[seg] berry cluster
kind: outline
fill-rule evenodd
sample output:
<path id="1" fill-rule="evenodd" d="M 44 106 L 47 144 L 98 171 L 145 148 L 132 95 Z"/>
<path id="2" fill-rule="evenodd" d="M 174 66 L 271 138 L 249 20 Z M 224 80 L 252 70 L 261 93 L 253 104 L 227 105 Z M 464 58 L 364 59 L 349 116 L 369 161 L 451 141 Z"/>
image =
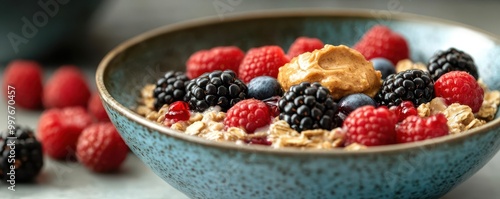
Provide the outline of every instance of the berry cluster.
<path id="1" fill-rule="evenodd" d="M 78 67 L 71 65 L 62 66 L 52 73 L 47 81 L 43 83 L 42 68 L 38 62 L 23 60 L 15 60 L 7 65 L 3 80 L 3 88 L 10 86 L 16 87 L 16 105 L 22 108 L 30 110 L 44 109 L 39 119 L 38 126 L 36 130 L 38 139 L 35 138 L 33 131 L 27 128 L 15 126 L 17 139 L 16 150 L 17 165 L 21 165 L 16 172 L 19 181 L 30 181 L 36 177 L 43 165 L 43 154 L 57 160 L 77 160 L 91 170 L 97 172 L 105 172 L 117 170 L 124 160 L 128 152 L 128 148 L 112 124 L 105 110 L 98 93 L 92 91 L 83 72 Z M 0 175 L 8 164 L 4 164 L 8 154 L 2 151 L 1 155 Z M 1 140 L 4 146 L 7 140 L 3 136 Z M 89 144 L 87 143 L 103 143 L 102 145 Z M 8 147 L 1 146 L 2 150 Z"/>
<path id="2" fill-rule="evenodd" d="M 290 59 L 305 52 L 309 52 L 323 47 L 322 41 L 316 38 L 299 37 L 290 47 L 286 55 L 281 47 L 272 45 L 249 49 L 246 53 L 234 46 L 219 46 L 211 49 L 198 51 L 192 54 L 186 62 L 186 73 L 170 71 L 156 81 L 156 85 L 152 95 L 155 100 L 154 106 L 156 110 L 168 105 L 163 124 L 169 127 L 175 123 L 189 120 L 190 111 L 201 112 L 205 111 L 211 107 L 219 107 L 221 111 L 228 112 L 224 122 L 226 129 L 230 127 L 236 127 L 244 129 L 248 133 L 252 133 L 258 128 L 268 125 L 273 117 L 280 113 L 277 106 L 279 98 L 285 93 L 276 79 L 279 67 L 289 62 Z M 334 121 L 333 110 L 329 112 L 331 119 L 325 118 L 323 123 L 328 123 L 330 129 L 338 125 L 331 125 L 329 121 Z M 331 100 L 326 108 L 334 108 Z M 248 143 L 263 143 L 265 142 L 253 140 Z M 320 128 L 316 124 L 314 128 Z"/>
<path id="3" fill-rule="evenodd" d="M 417 106 L 429 102 L 436 97 L 443 97 L 448 104 L 458 103 L 470 106 L 475 113 L 481 106 L 483 98 L 483 91 L 476 81 L 478 77 L 477 69 L 470 55 L 454 48 L 442 52 L 438 52 L 428 61 L 428 71 L 413 69 L 396 73 L 395 69 L 398 62 L 409 58 L 409 46 L 404 36 L 391 30 L 387 27 L 378 25 L 370 29 L 353 47 L 372 63 L 373 67 L 382 73 L 382 86 L 374 97 L 361 93 L 350 94 L 335 101 L 329 90 L 318 82 L 302 82 L 285 91 L 276 79 L 279 68 L 301 54 L 322 48 L 324 43 L 317 38 L 299 37 L 291 44 L 286 55 L 281 47 L 272 45 L 249 49 L 246 53 L 234 46 L 222 46 L 196 52 L 186 61 L 186 73 L 169 71 L 158 80 L 153 95 L 156 99 L 155 106 L 157 110 L 165 104 L 169 105 L 163 124 L 169 126 L 177 122 L 188 121 L 191 112 L 203 112 L 212 107 L 218 107 L 227 114 L 224 120 L 225 129 L 237 127 L 250 134 L 262 127 L 269 125 L 274 116 L 287 122 L 291 128 L 298 132 L 315 129 L 331 130 L 340 126 L 346 134 L 346 144 L 356 143 L 371 146 L 410 142 L 428 139 L 449 134 L 446 118 L 441 113 L 424 118 L 418 116 Z M 267 140 L 261 138 L 244 141 L 248 143 L 270 144 Z"/>

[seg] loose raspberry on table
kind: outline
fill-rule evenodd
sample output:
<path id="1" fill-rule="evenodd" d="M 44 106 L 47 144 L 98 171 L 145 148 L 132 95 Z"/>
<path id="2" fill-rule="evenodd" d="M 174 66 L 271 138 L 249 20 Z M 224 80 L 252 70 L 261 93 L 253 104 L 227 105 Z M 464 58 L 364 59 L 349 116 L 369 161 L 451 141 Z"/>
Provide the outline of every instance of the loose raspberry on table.
<path id="1" fill-rule="evenodd" d="M 93 93 L 88 103 L 87 110 L 88 108 L 88 111 L 97 121 L 104 122 L 110 121 L 110 119 L 105 109 L 98 93 Z"/>
<path id="2" fill-rule="evenodd" d="M 49 79 L 44 88 L 43 93 L 43 104 L 45 108 L 60 108 L 76 106 L 87 107 L 88 101 L 91 95 L 91 92 L 89 88 L 88 84 L 84 75 L 76 66 L 67 65 L 61 67 L 55 71 L 51 78 Z"/>
<path id="3" fill-rule="evenodd" d="M 42 94 L 43 90 L 42 77 L 42 68 L 39 63 L 34 61 L 24 60 L 16 60 L 11 62 L 10 62 L 4 72 L 3 79 L 3 95 L 8 102 L 11 97 L 13 102 L 14 100 L 16 106 L 28 109 L 36 109 L 41 107 L 42 103 Z"/>
<path id="4" fill-rule="evenodd" d="M 372 146 L 394 144 L 396 141 L 396 131 L 395 129 L 397 121 L 397 116 L 385 107 L 376 108 L 373 106 L 365 106 L 357 109 L 348 115 L 344 121 L 343 126 L 346 132 L 346 146 L 353 143 L 361 144 L 367 146 Z"/>
<path id="5" fill-rule="evenodd" d="M 414 115 L 407 118 L 397 125 L 396 130 L 397 143 L 405 143 L 419 141 L 439 137 L 449 134 L 449 128 L 447 124 L 447 119 L 444 114 L 439 113 L 426 118 L 419 117 Z"/>
<path id="6" fill-rule="evenodd" d="M 78 140 L 76 151 L 77 159 L 81 163 L 87 168 L 95 172 L 109 172 L 117 170 L 125 160 L 129 150 L 128 147 L 121 137 L 112 123 L 109 122 L 105 123 L 96 123 L 84 129 Z"/>
<path id="7" fill-rule="evenodd" d="M 91 115 L 87 113 L 85 109 L 81 107 L 69 107 L 61 109 L 48 109 L 43 112 L 40 117 L 38 127 L 38 135 L 43 145 L 43 150 L 46 154 L 55 159 L 69 159 L 73 157 L 75 151 L 78 138 L 83 130 L 83 129 L 93 123 Z"/>
<path id="8" fill-rule="evenodd" d="M 409 49 L 408 44 L 405 38 L 401 35 L 393 31 L 387 27 L 380 25 L 376 25 L 366 32 L 362 38 L 355 44 L 353 48 L 363 54 L 367 60 L 379 57 L 385 58 L 391 61 L 395 65 L 401 60 L 409 58 Z"/>
<path id="9" fill-rule="evenodd" d="M 311 52 L 317 49 L 319 49 L 323 48 L 324 44 L 320 39 L 316 38 L 312 38 L 301 36 L 303 37 L 298 37 L 291 45 L 288 50 L 287 55 L 290 59 L 299 55 L 306 52 Z"/>
<path id="10" fill-rule="evenodd" d="M 250 49 L 244 57 L 239 69 L 238 77 L 246 83 L 250 82 L 254 78 L 260 76 L 269 76 L 277 79 L 279 68 L 289 62 L 289 60 L 281 47 L 277 46 L 269 45 L 271 46 L 264 46 Z"/>
<path id="11" fill-rule="evenodd" d="M 416 116 L 418 115 L 418 111 L 417 109 L 411 101 L 403 101 L 402 103 L 397 106 L 392 106 L 388 109 L 395 113 L 398 119 L 398 122 L 400 122 L 407 118 L 408 117 L 413 115 Z"/>
<path id="12" fill-rule="evenodd" d="M 470 107 L 474 113 L 478 112 L 483 102 L 484 95 L 484 91 L 473 76 L 468 73 L 464 71 L 451 71 L 441 76 L 435 83 L 435 89 L 436 97 L 443 97 L 448 105 L 455 103 L 466 105 Z"/>
<path id="13" fill-rule="evenodd" d="M 242 60 L 245 55 L 243 51 L 239 48 L 235 46 L 221 46 L 206 50 L 201 50 L 196 52 L 189 57 L 186 63 L 186 74 L 189 79 L 193 79 L 198 77 L 203 74 L 208 72 L 212 72 L 216 70 L 231 70 L 237 72 Z"/>
<path id="14" fill-rule="evenodd" d="M 246 133 L 253 133 L 256 129 L 270 124 L 271 120 L 271 114 L 269 109 L 267 105 L 263 102 L 259 100 L 255 99 L 247 99 L 237 103 L 227 111 L 226 119 L 225 117 L 224 122 L 225 127 L 240 127 L 246 131 Z"/>

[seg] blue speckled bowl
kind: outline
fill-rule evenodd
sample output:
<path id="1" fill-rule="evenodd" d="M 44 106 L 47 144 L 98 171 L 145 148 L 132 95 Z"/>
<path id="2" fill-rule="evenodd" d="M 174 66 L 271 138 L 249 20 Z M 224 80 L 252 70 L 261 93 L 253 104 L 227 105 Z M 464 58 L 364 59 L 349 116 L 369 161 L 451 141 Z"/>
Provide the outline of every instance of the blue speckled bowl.
<path id="1" fill-rule="evenodd" d="M 425 62 L 435 51 L 454 47 L 464 50 L 473 56 L 479 68 L 480 75 L 491 89 L 500 89 L 500 42 L 488 34 L 463 25 L 420 16 L 405 14 L 393 14 L 390 21 L 375 18 L 367 11 L 307 10 L 252 13 L 233 17 L 204 19 L 168 26 L 142 34 L 117 47 L 104 58 L 97 71 L 97 85 L 111 119 L 133 152 L 159 176 L 171 185 L 192 198 L 229 198 L 435 198 L 440 197 L 471 176 L 490 160 L 500 147 L 500 120 L 497 115 L 495 120 L 479 128 L 454 136 L 449 136 L 415 143 L 376 147 L 361 151 L 324 150 L 273 149 L 262 146 L 241 146 L 230 143 L 219 143 L 188 135 L 160 126 L 141 117 L 132 110 L 139 95 L 138 91 L 146 83 L 151 83 L 165 71 L 172 69 L 183 70 L 184 64 L 189 55 L 198 50 L 219 45 L 237 45 L 244 49 L 269 44 L 277 44 L 286 49 L 296 37 L 305 35 L 320 38 L 327 43 L 353 45 L 367 29 L 376 24 L 382 23 L 403 34 L 410 42 L 412 59 Z"/>

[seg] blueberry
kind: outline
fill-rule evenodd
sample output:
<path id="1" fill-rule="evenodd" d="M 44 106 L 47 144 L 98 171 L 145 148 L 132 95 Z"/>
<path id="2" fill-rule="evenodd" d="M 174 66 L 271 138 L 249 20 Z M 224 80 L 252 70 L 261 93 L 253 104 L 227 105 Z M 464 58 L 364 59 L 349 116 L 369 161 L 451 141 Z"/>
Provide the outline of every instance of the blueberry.
<path id="1" fill-rule="evenodd" d="M 261 76 L 254 78 L 249 82 L 247 86 L 248 88 L 248 97 L 257 99 L 262 100 L 270 98 L 274 96 L 281 96 L 283 95 L 283 91 L 280 84 L 279 83 L 276 78 L 271 77 L 267 76 Z"/>
<path id="2" fill-rule="evenodd" d="M 374 99 L 367 95 L 362 93 L 355 93 L 357 94 L 353 94 L 343 97 L 339 102 L 339 111 L 345 115 L 347 116 L 350 113 L 356 109 L 363 106 L 367 105 L 371 105 L 376 107 L 377 105 Z"/>
<path id="3" fill-rule="evenodd" d="M 375 70 L 377 70 L 381 71 L 382 75 L 382 79 L 384 79 L 391 74 L 396 74 L 395 67 L 392 63 L 392 62 L 384 58 L 374 58 L 370 60 L 372 63 Z"/>

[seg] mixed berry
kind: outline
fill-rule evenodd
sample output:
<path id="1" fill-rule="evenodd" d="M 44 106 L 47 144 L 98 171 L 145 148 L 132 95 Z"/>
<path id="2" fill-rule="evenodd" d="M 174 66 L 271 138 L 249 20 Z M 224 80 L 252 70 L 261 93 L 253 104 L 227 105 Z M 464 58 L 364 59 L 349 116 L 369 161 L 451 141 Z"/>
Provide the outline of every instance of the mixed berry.
<path id="1" fill-rule="evenodd" d="M 442 102 L 444 108 L 453 104 L 470 107 L 473 113 L 478 113 L 482 106 L 486 91 L 478 81 L 479 77 L 476 66 L 470 55 L 455 48 L 437 52 L 429 61 L 426 67 L 409 61 L 409 45 L 404 36 L 384 26 L 378 25 L 372 28 L 352 47 L 325 45 L 319 38 L 299 37 L 293 42 L 286 53 L 280 46 L 271 45 L 252 48 L 245 52 L 235 46 L 223 46 L 196 52 L 186 61 L 186 73 L 171 70 L 158 79 L 152 94 L 155 104 L 149 112 L 143 110 L 138 113 L 174 129 L 216 140 L 236 141 L 240 143 L 264 145 L 282 145 L 282 142 L 289 141 L 291 146 L 307 147 L 313 142 L 320 144 L 315 146 L 340 147 L 355 144 L 365 146 L 375 146 L 419 141 L 449 135 L 453 124 L 449 124 L 450 113 L 443 110 L 430 110 L 433 103 Z M 286 74 L 303 78 L 303 82 L 285 87 L 283 83 L 291 84 L 279 74 L 285 66 L 293 64 L 302 70 L 309 60 L 316 59 L 309 63 L 314 70 L 344 70 L 340 75 L 355 76 L 345 62 L 340 63 L 336 56 L 350 57 L 364 65 L 368 64 L 369 68 L 362 75 L 378 78 L 372 82 L 354 77 L 349 87 L 337 82 L 333 85 L 325 85 L 327 81 L 308 81 L 310 75 L 312 79 L 322 80 L 318 73 L 301 73 L 297 71 Z M 359 92 L 349 92 L 350 87 L 357 87 L 357 84 L 367 86 Z M 321 139 L 336 137 L 333 142 L 322 142 Z M 208 124 L 204 114 L 209 118 L 218 118 Z M 202 128 L 206 128 L 205 135 L 201 135 Z M 215 113 L 222 113 L 222 116 L 214 117 Z M 404 64 L 404 71 L 397 68 Z M 279 139 L 282 134 L 287 139 Z M 355 65 L 359 63 L 346 63 Z M 282 131 L 280 135 L 275 132 Z"/>
<path id="2" fill-rule="evenodd" d="M 38 62 L 29 60 L 14 60 L 8 64 L 3 77 L 2 86 L 5 92 L 8 86 L 12 86 L 16 88 L 15 106 L 26 110 L 25 111 L 42 109 L 37 128 L 33 129 L 15 124 L 10 125 L 5 129 L 1 129 L 0 138 L 0 178 L 4 181 L 13 178 L 9 173 L 15 173 L 15 182 L 33 182 L 42 171 L 44 163 L 44 156 L 60 161 L 77 161 L 93 172 L 109 172 L 118 170 L 125 159 L 129 150 L 111 122 L 98 93 L 92 91 L 83 72 L 78 67 L 71 65 L 64 65 L 55 70 L 44 84 L 43 77 L 43 68 Z M 14 140 L 15 148 L 11 147 Z M 11 154 L 15 154 L 15 160 Z"/>

